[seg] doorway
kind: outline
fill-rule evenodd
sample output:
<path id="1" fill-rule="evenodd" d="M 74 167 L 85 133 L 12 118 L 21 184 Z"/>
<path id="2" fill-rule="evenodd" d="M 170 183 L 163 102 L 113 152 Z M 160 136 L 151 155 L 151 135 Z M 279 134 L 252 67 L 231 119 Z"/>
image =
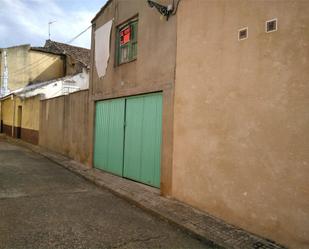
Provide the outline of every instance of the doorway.
<path id="1" fill-rule="evenodd" d="M 17 119 L 17 133 L 16 131 L 17 138 L 21 138 L 21 134 L 22 120 L 22 106 L 18 106 Z"/>
<path id="2" fill-rule="evenodd" d="M 94 166 L 99 169 L 152 186 L 159 188 L 160 184 L 161 139 L 162 133 L 162 97 L 161 93 L 157 93 L 102 101 L 96 103 L 95 133 L 94 156 Z"/>

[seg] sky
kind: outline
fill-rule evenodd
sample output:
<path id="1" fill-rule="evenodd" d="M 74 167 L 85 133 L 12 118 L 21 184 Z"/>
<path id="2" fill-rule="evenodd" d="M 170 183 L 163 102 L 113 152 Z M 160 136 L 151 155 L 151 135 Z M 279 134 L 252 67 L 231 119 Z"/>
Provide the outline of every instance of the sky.
<path id="1" fill-rule="evenodd" d="M 66 43 L 91 25 L 91 20 L 104 4 L 107 0 L 0 0 L 0 48 L 10 47 L 12 46 L 24 44 L 31 44 L 31 46 L 44 46 L 45 40 L 48 40 L 48 22 L 55 21 L 51 26 L 51 40 Z M 90 44 L 91 28 L 71 43 L 73 45 L 90 48 Z"/>

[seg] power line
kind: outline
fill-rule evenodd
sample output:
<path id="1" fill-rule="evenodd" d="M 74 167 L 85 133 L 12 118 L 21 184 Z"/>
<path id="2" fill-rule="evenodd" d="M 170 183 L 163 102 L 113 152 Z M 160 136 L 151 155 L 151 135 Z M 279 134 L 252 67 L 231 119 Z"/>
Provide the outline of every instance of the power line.
<path id="1" fill-rule="evenodd" d="M 50 60 L 51 60 L 55 59 L 51 57 L 43 57 L 38 60 L 37 60 L 30 64 L 28 64 L 22 67 L 15 70 L 16 71 L 11 71 L 10 74 L 11 78 L 13 76 L 19 75 L 25 72 L 24 71 L 24 70 L 28 70 L 33 69 L 39 66 L 39 64 L 45 63 L 46 62 Z"/>
<path id="2" fill-rule="evenodd" d="M 70 44 L 71 43 L 80 36 L 84 33 L 90 28 L 93 26 L 91 25 L 88 27 L 80 33 L 67 42 L 65 43 Z"/>

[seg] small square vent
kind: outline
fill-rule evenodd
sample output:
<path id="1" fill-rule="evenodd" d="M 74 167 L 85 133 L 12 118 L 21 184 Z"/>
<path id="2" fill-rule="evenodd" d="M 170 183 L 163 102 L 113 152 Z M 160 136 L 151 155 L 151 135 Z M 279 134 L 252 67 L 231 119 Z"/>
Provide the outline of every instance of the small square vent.
<path id="1" fill-rule="evenodd" d="M 277 31 L 278 27 L 278 23 L 277 19 L 274 19 L 266 21 L 265 27 L 266 29 L 266 33 L 268 33 L 272 32 Z"/>
<path id="2" fill-rule="evenodd" d="M 239 42 L 241 40 L 247 39 L 248 37 L 248 27 L 247 27 L 240 29 L 238 32 L 238 38 Z"/>

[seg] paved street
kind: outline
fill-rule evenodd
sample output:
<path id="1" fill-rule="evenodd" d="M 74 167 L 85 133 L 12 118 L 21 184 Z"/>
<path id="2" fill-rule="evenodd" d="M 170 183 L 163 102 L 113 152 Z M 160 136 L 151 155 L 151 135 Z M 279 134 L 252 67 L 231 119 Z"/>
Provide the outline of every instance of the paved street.
<path id="1" fill-rule="evenodd" d="M 0 249 L 9 249 L 66 248 L 70 249 L 77 248 L 208 248 L 204 244 L 165 222 L 146 213 L 142 210 L 115 196 L 109 192 L 101 189 L 45 158 L 26 149 L 0 141 Z"/>

